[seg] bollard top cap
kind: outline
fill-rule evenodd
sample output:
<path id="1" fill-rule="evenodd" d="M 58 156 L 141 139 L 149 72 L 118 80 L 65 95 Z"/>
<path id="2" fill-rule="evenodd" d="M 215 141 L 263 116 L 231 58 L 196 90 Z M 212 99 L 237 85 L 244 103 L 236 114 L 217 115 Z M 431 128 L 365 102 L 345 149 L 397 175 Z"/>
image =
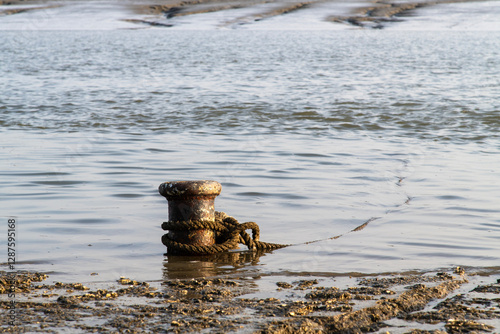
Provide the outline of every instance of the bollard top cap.
<path id="1" fill-rule="evenodd" d="M 167 182 L 160 184 L 159 189 L 160 194 L 168 199 L 188 197 L 215 197 L 219 195 L 221 191 L 221 185 L 219 182 L 207 180 L 202 180 L 198 181 L 175 181 Z"/>

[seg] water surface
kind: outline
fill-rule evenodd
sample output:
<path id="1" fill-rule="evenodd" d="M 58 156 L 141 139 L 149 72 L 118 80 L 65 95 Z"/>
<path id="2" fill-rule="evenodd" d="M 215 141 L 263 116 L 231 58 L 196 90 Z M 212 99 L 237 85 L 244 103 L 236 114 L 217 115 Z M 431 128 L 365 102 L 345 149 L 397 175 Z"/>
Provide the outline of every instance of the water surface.
<path id="1" fill-rule="evenodd" d="M 57 280 L 114 280 L 121 275 L 141 280 L 155 280 L 167 275 L 190 275 L 185 268 L 207 275 L 236 271 L 264 273 L 370 273 L 409 270 L 431 270 L 452 266 L 495 267 L 500 261 L 499 158 L 500 34 L 496 32 L 413 32 L 388 30 L 302 31 L 266 31 L 230 30 L 201 31 L 149 29 L 145 30 L 1 32 L 0 107 L 1 214 L 4 220 L 14 216 L 18 224 L 18 269 L 52 271 Z M 294 245 L 256 258 L 241 254 L 227 260 L 165 258 L 165 247 L 161 243 L 161 223 L 167 219 L 167 202 L 156 192 L 159 184 L 164 181 L 213 179 L 223 183 L 222 193 L 216 200 L 216 208 L 244 221 L 255 221 L 261 226 L 261 240 Z M 363 229 L 351 231 L 368 222 Z"/>

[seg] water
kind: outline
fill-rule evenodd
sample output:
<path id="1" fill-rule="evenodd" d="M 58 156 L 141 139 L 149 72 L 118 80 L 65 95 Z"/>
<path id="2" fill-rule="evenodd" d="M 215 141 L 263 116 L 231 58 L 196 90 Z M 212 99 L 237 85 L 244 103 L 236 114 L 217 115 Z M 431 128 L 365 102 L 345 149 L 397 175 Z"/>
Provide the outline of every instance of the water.
<path id="1" fill-rule="evenodd" d="M 435 269 L 459 266 L 498 268 L 500 258 L 499 159 L 500 33 L 496 31 L 442 31 L 354 30 L 331 31 L 229 30 L 181 30 L 149 29 L 96 31 L 2 31 L 0 55 L 0 143 L 1 219 L 17 219 L 17 269 L 49 271 L 55 280 L 112 281 L 122 276 L 143 280 L 239 272 L 247 274 L 368 273 Z M 178 258 L 164 256 L 160 224 L 167 219 L 167 202 L 156 192 L 159 184 L 164 181 L 210 179 L 220 181 L 224 187 L 215 204 L 217 210 L 224 211 L 242 221 L 255 221 L 260 225 L 262 241 L 295 244 L 259 257 L 236 253 L 223 259 Z M 353 230 L 369 221 L 363 229 Z"/>

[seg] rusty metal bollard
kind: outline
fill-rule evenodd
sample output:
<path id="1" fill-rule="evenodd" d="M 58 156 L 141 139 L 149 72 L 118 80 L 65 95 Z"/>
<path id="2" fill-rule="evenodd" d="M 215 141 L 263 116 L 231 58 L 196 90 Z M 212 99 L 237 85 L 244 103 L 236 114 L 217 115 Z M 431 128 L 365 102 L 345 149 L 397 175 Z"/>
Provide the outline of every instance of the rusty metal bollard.
<path id="1" fill-rule="evenodd" d="M 215 216 L 214 201 L 221 191 L 221 184 L 215 181 L 201 180 L 203 181 L 182 181 L 166 182 L 159 185 L 159 193 L 168 200 L 168 213 L 170 222 L 184 221 L 187 222 L 192 221 L 215 222 Z M 177 231 L 169 230 L 168 237 L 172 240 L 182 243 L 191 245 L 210 246 L 215 245 L 215 231 L 208 229 L 199 229 L 197 230 Z M 168 249 L 168 254 L 174 254 L 176 253 Z"/>

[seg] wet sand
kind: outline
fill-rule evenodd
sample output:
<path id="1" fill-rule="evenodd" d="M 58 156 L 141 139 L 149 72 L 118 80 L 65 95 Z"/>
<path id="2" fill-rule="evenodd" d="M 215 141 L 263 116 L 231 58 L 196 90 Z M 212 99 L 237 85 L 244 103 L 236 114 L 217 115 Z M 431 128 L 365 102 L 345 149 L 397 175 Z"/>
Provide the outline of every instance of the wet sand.
<path id="1" fill-rule="evenodd" d="M 461 267 L 447 272 L 395 274 L 361 276 L 315 277 L 294 277 L 272 276 L 255 278 L 243 276 L 188 279 L 167 279 L 161 282 L 140 282 L 120 276 L 115 283 L 93 283 L 87 287 L 79 282 L 44 284 L 48 276 L 42 273 L 1 273 L 0 280 L 2 332 L 20 333 L 25 332 L 43 332 L 52 333 L 70 329 L 81 332 L 120 333 L 166 332 L 173 333 L 289 333 L 355 333 L 385 331 L 392 333 L 480 333 L 497 332 L 500 328 L 500 273 L 465 272 Z M 263 290 L 255 283 L 263 278 L 274 287 Z M 8 297 L 8 292 L 15 292 L 15 296 Z"/>
<path id="2" fill-rule="evenodd" d="M 164 15 L 168 18 L 179 16 L 184 16 L 254 6 L 260 4 L 264 4 L 275 3 L 276 7 L 245 17 L 240 17 L 235 21 L 248 22 L 249 20 L 257 21 L 298 11 L 326 2 L 323 0 L 303 1 L 230 1 L 221 0 L 217 1 L 209 0 L 183 0 L 177 1 L 173 0 L 161 5 L 152 3 L 147 5 L 141 5 L 135 8 L 139 13 L 158 14 Z M 326 15 L 324 20 L 336 23 L 340 23 L 353 26 L 382 29 L 385 23 L 392 22 L 399 22 L 401 17 L 416 14 L 414 10 L 435 5 L 478 1 L 476 0 L 453 0 L 407 1 L 403 2 L 395 0 L 391 1 L 374 0 L 372 1 L 357 1 L 357 6 L 346 15 Z M 341 1 L 326 1 L 327 2 L 343 3 Z"/>
<path id="3" fill-rule="evenodd" d="M 162 1 L 145 0 L 139 1 L 105 2 L 109 4 L 115 4 L 118 11 L 125 11 L 129 13 L 122 21 L 137 25 L 139 27 L 146 25 L 158 27 L 172 27 L 176 25 L 169 20 L 178 17 L 186 17 L 197 14 L 224 12 L 237 9 L 248 9 L 245 13 L 221 23 L 221 26 L 248 24 L 328 4 L 336 4 L 336 9 L 331 9 L 323 13 L 323 21 L 354 27 L 381 29 L 390 23 L 394 23 L 418 14 L 418 9 L 435 5 L 456 3 L 473 2 L 478 0 L 440 0 L 418 1 L 383 1 L 379 0 L 367 1 L 360 0 L 351 2 L 317 0 L 303 1 L 269 0 L 166 0 Z M 19 14 L 40 10 L 44 10 L 70 4 L 75 1 L 67 0 L 60 1 L 40 0 L 1 0 L 0 16 Z M 99 0 L 93 3 L 100 4 Z"/>

